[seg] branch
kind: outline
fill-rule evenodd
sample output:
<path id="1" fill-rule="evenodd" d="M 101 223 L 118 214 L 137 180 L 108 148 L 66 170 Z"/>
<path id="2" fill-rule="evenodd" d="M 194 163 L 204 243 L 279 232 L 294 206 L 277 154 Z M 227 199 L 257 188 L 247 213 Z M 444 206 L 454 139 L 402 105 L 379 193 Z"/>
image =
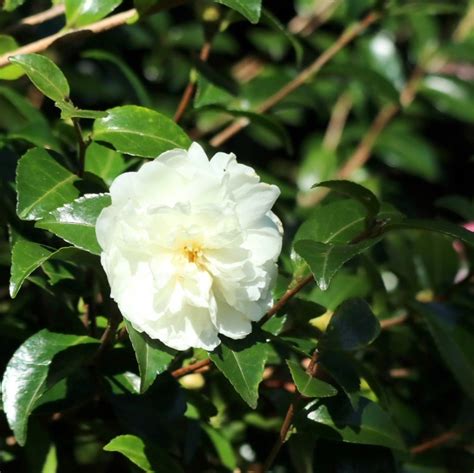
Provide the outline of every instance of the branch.
<path id="1" fill-rule="evenodd" d="M 47 37 L 21 47 L 14 51 L 11 51 L 0 56 L 0 68 L 9 65 L 9 57 L 20 54 L 37 53 L 46 50 L 54 43 L 60 39 L 67 37 L 76 35 L 80 33 L 101 33 L 125 24 L 137 15 L 139 11 L 133 8 L 108 17 L 95 23 L 82 27 L 56 33 Z M 169 0 L 158 3 L 159 5 L 151 10 L 148 14 L 156 13 L 162 10 L 183 4 L 187 0 Z"/>
<path id="2" fill-rule="evenodd" d="M 341 50 L 369 26 L 380 18 L 380 14 L 376 12 L 371 12 L 362 20 L 345 30 L 333 44 L 326 50 L 309 66 L 301 72 L 291 81 L 261 104 L 256 110 L 257 113 L 265 113 L 319 72 L 323 66 L 337 54 Z M 217 134 L 210 140 L 210 144 L 217 148 L 248 125 L 248 119 L 241 119 L 235 121 L 223 130 Z"/>
<path id="3" fill-rule="evenodd" d="M 6 28 L 4 32 L 9 33 L 15 32 L 26 26 L 35 26 L 43 23 L 63 14 L 65 10 L 64 5 L 54 5 L 50 8 L 46 10 L 36 14 L 26 17 L 22 19 L 17 23 Z"/>
<path id="4" fill-rule="evenodd" d="M 464 428 L 450 431 L 444 433 L 440 435 L 430 439 L 422 443 L 411 448 L 410 451 L 413 455 L 419 454 L 437 447 L 457 438 L 465 431 L 470 427 L 465 426 Z"/>
<path id="5" fill-rule="evenodd" d="M 174 121 L 177 123 L 179 122 L 187 108 L 195 92 L 196 86 L 196 80 L 193 76 L 189 81 L 179 104 L 174 117 Z M 199 58 L 202 62 L 206 62 L 209 56 L 211 48 L 211 41 L 205 41 L 200 51 Z"/>

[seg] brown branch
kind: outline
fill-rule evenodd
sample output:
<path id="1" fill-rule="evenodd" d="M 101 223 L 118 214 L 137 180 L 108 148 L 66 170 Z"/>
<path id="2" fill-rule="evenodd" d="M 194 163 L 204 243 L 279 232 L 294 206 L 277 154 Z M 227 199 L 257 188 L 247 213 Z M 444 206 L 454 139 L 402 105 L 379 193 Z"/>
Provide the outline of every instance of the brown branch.
<path id="1" fill-rule="evenodd" d="M 192 364 L 191 364 L 175 370 L 171 372 L 171 375 L 175 378 L 179 378 L 186 375 L 194 372 L 210 365 L 211 363 L 210 357 L 206 359 Z"/>
<path id="2" fill-rule="evenodd" d="M 320 71 L 322 67 L 338 53 L 342 49 L 354 39 L 369 26 L 380 18 L 380 14 L 376 12 L 371 12 L 362 20 L 345 30 L 333 44 L 326 50 L 309 66 L 302 71 L 297 76 L 259 106 L 256 110 L 257 113 L 264 113 L 268 111 Z M 221 146 L 225 142 L 241 130 L 246 127 L 249 121 L 241 118 L 235 121 L 223 130 L 215 135 L 210 141 L 210 144 L 215 147 Z"/>
<path id="3" fill-rule="evenodd" d="M 196 80 L 193 76 L 189 81 L 181 99 L 177 109 L 175 113 L 174 120 L 177 124 L 180 121 L 188 106 L 191 100 L 194 95 L 196 88 Z M 204 42 L 199 55 L 199 59 L 203 62 L 207 61 L 210 53 L 211 47 L 211 41 L 208 40 Z"/>
<path id="4" fill-rule="evenodd" d="M 330 119 L 324 136 L 322 146 L 329 151 L 335 151 L 339 145 L 344 127 L 353 104 L 352 94 L 346 90 L 339 97 L 332 110 Z"/>
<path id="5" fill-rule="evenodd" d="M 463 428 L 465 429 L 454 430 L 446 432 L 440 435 L 430 439 L 422 443 L 411 448 L 410 451 L 413 454 L 420 454 L 444 444 L 459 437 L 467 428 Z"/>
<path id="6" fill-rule="evenodd" d="M 46 50 L 54 43 L 60 39 L 82 33 L 101 33 L 125 24 L 138 14 L 137 9 L 133 8 L 108 17 L 95 23 L 82 27 L 64 31 L 61 31 L 49 36 L 21 47 L 16 50 L 3 54 L 0 58 L 0 68 L 9 65 L 9 57 L 21 54 L 36 53 Z M 159 3 L 157 7 L 150 10 L 149 14 L 156 13 L 162 10 L 183 4 L 187 0 L 167 0 Z"/>
<path id="7" fill-rule="evenodd" d="M 380 326 L 382 330 L 388 329 L 394 326 L 397 326 L 402 324 L 408 319 L 408 315 L 402 314 L 404 315 L 397 316 L 390 318 L 382 320 L 380 320 Z"/>
<path id="8" fill-rule="evenodd" d="M 51 8 L 24 18 L 17 23 L 6 28 L 4 33 L 12 33 L 17 31 L 27 26 L 35 26 L 43 23 L 57 17 L 61 15 L 66 11 L 64 5 L 53 5 Z"/>

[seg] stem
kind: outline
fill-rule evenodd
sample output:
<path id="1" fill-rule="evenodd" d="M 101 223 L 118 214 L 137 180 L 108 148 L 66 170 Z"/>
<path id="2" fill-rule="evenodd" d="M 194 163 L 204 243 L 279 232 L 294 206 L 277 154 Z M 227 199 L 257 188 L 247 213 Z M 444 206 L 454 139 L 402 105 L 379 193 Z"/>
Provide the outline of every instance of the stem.
<path id="1" fill-rule="evenodd" d="M 376 12 L 371 12 L 362 20 L 345 30 L 333 44 L 326 50 L 309 66 L 300 73 L 291 81 L 270 97 L 257 108 L 256 113 L 265 113 L 290 94 L 319 72 L 323 66 L 356 37 L 369 26 L 380 18 L 380 14 Z M 217 147 L 221 145 L 241 130 L 246 127 L 248 123 L 248 119 L 240 119 L 235 121 L 223 130 L 214 136 L 210 141 L 211 146 Z"/>
<path id="2" fill-rule="evenodd" d="M 21 47 L 14 51 L 11 51 L 0 56 L 0 68 L 9 65 L 9 57 L 21 54 L 32 53 L 36 53 L 47 49 L 58 40 L 63 38 L 85 32 L 94 33 L 101 33 L 125 24 L 137 15 L 139 11 L 133 8 L 108 17 L 104 19 L 86 26 L 58 32 L 49 36 Z M 184 4 L 186 0 L 164 0 L 155 7 L 150 10 L 147 15 L 155 13 L 170 8 Z"/>
<path id="3" fill-rule="evenodd" d="M 422 443 L 411 448 L 410 451 L 413 454 L 419 454 L 437 447 L 457 438 L 462 434 L 463 430 L 467 430 L 465 427 L 464 429 L 448 431 L 436 437 L 430 439 Z"/>
<path id="4" fill-rule="evenodd" d="M 177 109 L 175 113 L 174 120 L 177 124 L 180 121 L 188 106 L 195 92 L 196 86 L 196 81 L 193 76 L 189 81 L 181 99 Z M 203 45 L 199 54 L 199 58 L 202 62 L 206 62 L 209 56 L 211 48 L 211 41 L 207 40 Z"/>
<path id="5" fill-rule="evenodd" d="M 188 374 L 196 371 L 210 365 L 212 361 L 208 358 L 200 361 L 172 371 L 171 374 L 174 378 L 179 378 Z"/>
<path id="6" fill-rule="evenodd" d="M 79 177 L 83 177 L 84 173 L 85 165 L 85 156 L 88 144 L 84 141 L 82 129 L 78 118 L 72 118 L 72 120 L 76 134 L 78 143 L 78 148 L 79 168 L 77 173 Z"/>
<path id="7" fill-rule="evenodd" d="M 65 10 L 64 5 L 53 5 L 52 7 L 39 13 L 26 17 L 22 19 L 17 23 L 5 29 L 5 33 L 10 33 L 15 32 L 21 29 L 26 26 L 35 26 L 43 23 L 63 14 Z"/>

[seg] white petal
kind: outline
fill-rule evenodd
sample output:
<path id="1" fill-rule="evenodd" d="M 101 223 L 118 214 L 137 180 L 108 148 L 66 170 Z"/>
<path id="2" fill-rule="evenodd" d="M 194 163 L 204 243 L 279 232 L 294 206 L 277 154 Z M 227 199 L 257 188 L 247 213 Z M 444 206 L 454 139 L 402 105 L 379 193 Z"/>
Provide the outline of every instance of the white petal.
<path id="1" fill-rule="evenodd" d="M 243 244 L 244 248 L 249 249 L 252 254 L 252 258 L 256 264 L 260 265 L 270 260 L 272 261 L 276 261 L 281 252 L 282 244 L 282 238 L 281 223 L 279 228 L 275 220 L 276 216 L 270 212 L 274 218 L 272 218 L 268 215 L 266 215 L 252 224 L 252 228 L 247 230 L 247 238 Z"/>

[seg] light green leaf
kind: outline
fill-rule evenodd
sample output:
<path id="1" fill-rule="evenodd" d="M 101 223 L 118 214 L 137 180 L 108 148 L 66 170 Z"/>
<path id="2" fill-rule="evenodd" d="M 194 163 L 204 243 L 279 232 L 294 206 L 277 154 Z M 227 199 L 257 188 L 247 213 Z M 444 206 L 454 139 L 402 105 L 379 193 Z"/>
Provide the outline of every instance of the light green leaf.
<path id="1" fill-rule="evenodd" d="M 256 408 L 258 399 L 258 387 L 262 379 L 265 365 L 268 355 L 268 348 L 265 341 L 259 339 L 255 334 L 251 334 L 243 340 L 233 340 L 225 338 L 221 344 L 210 355 L 211 359 L 217 367 L 231 383 L 235 389 L 250 407 Z"/>
<path id="2" fill-rule="evenodd" d="M 10 58 L 10 62 L 17 64 L 22 68 L 36 87 L 46 96 L 56 102 L 61 102 L 68 98 L 70 91 L 67 79 L 57 65 L 47 57 L 36 53 L 17 55 Z"/>
<path id="3" fill-rule="evenodd" d="M 144 333 L 141 333 L 134 329 L 130 322 L 125 321 L 127 329 L 138 364 L 140 375 L 140 393 L 144 393 L 151 386 L 158 375 L 164 372 L 176 355 L 176 351 L 167 347 L 158 340 L 153 340 Z"/>
<path id="4" fill-rule="evenodd" d="M 320 398 L 333 396 L 337 394 L 337 390 L 332 385 L 311 376 L 302 368 L 298 362 L 287 360 L 286 362 L 290 370 L 293 379 L 299 392 L 306 397 L 315 397 Z"/>
<path id="5" fill-rule="evenodd" d="M 174 472 L 179 473 L 183 471 L 179 464 L 173 459 L 169 455 L 166 451 L 157 446 L 155 442 L 149 442 L 134 435 L 121 435 L 111 440 L 108 444 L 104 446 L 104 450 L 110 452 L 119 452 L 145 472 L 154 473 L 167 473 Z"/>
<path id="6" fill-rule="evenodd" d="M 79 195 L 79 191 L 74 185 L 77 177 L 55 161 L 45 149 L 33 148 L 26 153 L 19 161 L 17 169 L 16 183 L 17 189 L 17 213 L 20 218 L 26 220 L 36 220 L 45 216 L 50 211 L 64 204 L 72 201 Z"/>
<path id="7" fill-rule="evenodd" d="M 0 69 L 0 79 L 7 80 L 16 80 L 24 74 L 23 69 L 19 66 L 15 65 L 11 65 Z M 13 37 L 6 35 L 0 35 L 0 55 L 16 50 L 19 47 L 17 42 Z"/>
<path id="8" fill-rule="evenodd" d="M 20 6 L 26 1 L 24 0 L 5 0 L 2 2 L 2 6 L 3 10 L 9 11 L 13 11 L 14 10 Z"/>
<path id="9" fill-rule="evenodd" d="M 75 28 L 90 24 L 102 19 L 106 16 L 121 4 L 123 0 L 90 0 L 86 1 L 80 0 L 65 0 L 66 16 L 67 28 Z"/>
<path id="10" fill-rule="evenodd" d="M 258 23 L 260 18 L 261 10 L 261 0 L 216 0 L 217 3 L 223 4 L 236 11 L 240 13 L 245 17 L 252 23 Z"/>
<path id="11" fill-rule="evenodd" d="M 110 185 L 115 178 L 127 169 L 128 165 L 121 154 L 111 149 L 94 142 L 92 142 L 88 147 L 86 151 L 85 164 L 85 171 L 92 173 L 101 178 L 106 183 Z"/>
<path id="12" fill-rule="evenodd" d="M 169 118 L 153 110 L 137 106 L 128 105 L 107 110 L 108 116 L 95 121 L 93 131 L 93 138 L 98 141 L 104 141 L 113 145 L 117 151 L 138 156 L 154 158 L 165 151 L 177 148 L 189 148 L 191 141 L 185 132 Z"/>
<path id="13" fill-rule="evenodd" d="M 95 223 L 102 209 L 110 205 L 110 198 L 109 194 L 88 194 L 51 212 L 44 218 L 36 223 L 36 227 L 48 230 L 76 247 L 97 255 L 101 254 L 101 249 L 97 241 L 95 230 Z"/>
<path id="14" fill-rule="evenodd" d="M 393 449 L 404 451 L 405 446 L 399 431 L 385 411 L 377 404 L 363 397 L 359 397 L 354 409 L 348 400 L 344 401 L 340 398 L 336 398 L 319 401 L 314 401 L 307 405 L 304 409 L 308 419 L 316 424 L 318 435 L 327 438 L 345 442 L 382 446 Z"/>
<path id="15" fill-rule="evenodd" d="M 55 356 L 68 348 L 82 344 L 97 344 L 98 341 L 87 336 L 69 335 L 50 332 L 45 329 L 28 338 L 18 349 L 8 363 L 3 377 L 2 388 L 4 408 L 10 428 L 12 429 L 19 444 L 23 446 L 26 440 L 28 418 L 36 403 L 47 388 L 76 368 L 82 357 L 77 357 L 77 362 L 64 367 L 60 373 L 56 373 L 55 380 L 48 380 L 49 370 Z M 86 351 L 85 355 L 90 356 L 90 352 Z"/>
<path id="16" fill-rule="evenodd" d="M 352 351 L 363 347 L 371 343 L 376 339 L 380 332 L 380 324 L 378 320 L 372 312 L 369 305 L 362 299 L 355 298 L 344 301 L 336 310 L 329 323 L 328 327 L 319 341 L 318 348 L 323 352 L 327 350 L 344 351 Z"/>

